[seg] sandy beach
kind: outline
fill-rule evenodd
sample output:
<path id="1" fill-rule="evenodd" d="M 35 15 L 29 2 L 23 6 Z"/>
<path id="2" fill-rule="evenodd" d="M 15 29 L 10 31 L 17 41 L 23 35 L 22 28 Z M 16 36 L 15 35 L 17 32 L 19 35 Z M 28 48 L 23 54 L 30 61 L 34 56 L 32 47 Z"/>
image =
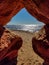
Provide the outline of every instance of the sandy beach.
<path id="1" fill-rule="evenodd" d="M 32 41 L 33 33 L 21 31 L 14 31 L 12 32 L 19 36 L 23 39 L 23 44 L 21 48 L 18 53 L 17 64 L 18 65 L 42 65 L 42 64 L 44 60 L 37 55 L 34 51 L 32 47 Z"/>

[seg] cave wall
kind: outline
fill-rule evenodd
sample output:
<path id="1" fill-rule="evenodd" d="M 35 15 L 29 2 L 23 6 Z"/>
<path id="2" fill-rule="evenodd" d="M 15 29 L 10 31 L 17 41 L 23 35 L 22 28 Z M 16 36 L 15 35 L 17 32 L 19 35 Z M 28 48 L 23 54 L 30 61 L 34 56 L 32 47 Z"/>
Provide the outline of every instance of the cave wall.
<path id="1" fill-rule="evenodd" d="M 22 8 L 26 8 L 27 11 L 38 20 L 41 22 L 46 23 L 44 24 L 49 24 L 49 0 L 45 1 L 47 0 L 0 0 L 0 25 L 4 26 L 6 24 L 10 21 L 12 17 L 18 13 Z"/>

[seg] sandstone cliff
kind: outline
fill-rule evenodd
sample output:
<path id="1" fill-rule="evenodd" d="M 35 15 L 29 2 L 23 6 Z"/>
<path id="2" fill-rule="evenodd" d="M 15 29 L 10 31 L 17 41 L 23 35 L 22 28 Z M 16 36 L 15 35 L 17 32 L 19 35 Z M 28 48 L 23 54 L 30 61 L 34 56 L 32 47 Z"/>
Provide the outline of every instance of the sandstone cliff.
<path id="1" fill-rule="evenodd" d="M 48 65 L 49 65 L 49 24 L 48 27 L 46 24 L 39 32 L 35 33 L 34 32 L 34 37 L 32 39 L 32 46 L 35 52 L 45 60 L 46 65 Z M 45 64 L 44 63 L 44 65 L 45 65 Z M 47 63 L 48 63 L 48 64 L 47 64 Z"/>
<path id="2" fill-rule="evenodd" d="M 0 0 L 0 25 L 2 25 L 2 26 L 8 23 L 14 15 L 16 15 L 22 8 L 26 8 L 27 11 L 33 16 L 40 21 L 46 24 L 49 24 L 49 0 L 45 1 L 47 0 Z"/>
<path id="3" fill-rule="evenodd" d="M 18 56 L 18 51 L 22 45 L 22 41 L 23 42 L 21 38 L 21 37 L 18 36 L 13 33 L 9 30 L 4 28 L 3 26 L 1 31 L 0 29 L 1 32 L 2 30 L 1 34 L 2 32 L 2 35 L 0 35 L 0 65 L 4 65 L 2 64 L 4 60 L 3 59 L 9 60 L 9 62 L 13 59 L 15 59 L 13 58 L 18 59 L 16 57 Z M 17 62 L 15 61 L 13 60 L 13 62 Z M 4 64 L 6 62 L 5 60 Z M 1 61 L 2 61 L 2 62 L 1 63 Z M 7 61 L 7 63 L 8 63 L 8 62 Z"/>

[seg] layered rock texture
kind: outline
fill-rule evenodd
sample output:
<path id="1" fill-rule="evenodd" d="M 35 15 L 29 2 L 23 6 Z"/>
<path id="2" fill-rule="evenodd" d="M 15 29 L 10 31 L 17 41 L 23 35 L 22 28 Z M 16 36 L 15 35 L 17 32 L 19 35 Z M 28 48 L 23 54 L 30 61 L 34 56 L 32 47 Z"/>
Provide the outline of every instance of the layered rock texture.
<path id="1" fill-rule="evenodd" d="M 29 13 L 40 21 L 46 24 L 49 24 L 49 0 L 45 1 L 47 0 L 23 0 L 25 1 L 24 4 L 25 2 L 25 7 Z"/>
<path id="2" fill-rule="evenodd" d="M 0 30 L 2 34 L 0 36 L 0 65 L 15 65 L 16 64 L 16 60 L 18 55 L 18 51 L 22 45 L 22 41 L 21 37 L 20 37 L 16 35 L 10 31 L 4 28 L 5 27 L 0 27 L 2 30 Z"/>
<path id="3" fill-rule="evenodd" d="M 49 65 L 49 25 L 45 25 L 39 32 L 35 33 L 34 32 L 34 36 L 32 40 L 32 45 L 35 52 L 45 60 L 44 65 Z"/>
<path id="4" fill-rule="evenodd" d="M 44 24 L 49 24 L 49 0 L 45 1 L 47 0 L 0 0 L 0 25 L 2 25 L 2 26 L 8 23 L 14 15 L 16 15 L 22 8 L 26 8 L 26 9 L 31 15 L 35 17 L 40 21 L 46 23 Z"/>
<path id="5" fill-rule="evenodd" d="M 49 58 L 48 54 L 49 56 L 49 0 L 0 0 L 0 26 L 3 26 L 9 22 L 13 16 L 17 14 L 22 8 L 26 8 L 27 11 L 33 16 L 40 21 L 46 24 L 45 28 L 44 26 L 45 31 L 44 33 L 42 29 L 42 32 L 39 32 L 38 34 L 38 38 L 36 35 L 32 41 L 34 44 L 33 45 L 35 52 L 39 54 L 42 58 L 44 58 L 45 61 L 48 62 Z M 21 43 L 20 44 L 22 44 L 22 40 L 18 37 L 16 37 L 12 35 L 11 36 L 11 32 L 10 34 L 7 30 L 6 32 L 2 27 L 0 27 L 1 31 L 0 29 L 0 46 L 1 44 L 0 48 L 0 52 L 2 51 L 4 52 L 0 53 L 0 59 L 1 61 L 1 58 L 4 58 L 4 54 L 6 54 L 10 47 L 11 48 L 10 44 L 11 45 L 12 42 L 12 45 L 16 43 L 16 48 L 17 46 L 17 41 L 19 43 L 20 40 Z M 7 48 L 6 50 L 7 51 L 4 51 L 2 50 L 8 47 L 9 46 L 8 50 Z M 13 43 L 13 41 L 14 39 L 15 41 Z M 18 52 L 13 51 L 16 53 Z M 9 53 L 7 56 L 10 55 Z M 13 40 L 11 41 L 12 38 Z M 13 48 L 12 46 L 12 48 L 11 51 Z M 10 40 L 8 39 L 10 38 Z M 7 42 L 8 40 L 8 44 Z M 39 34 L 40 33 L 42 34 Z M 9 38 L 8 37 L 9 35 Z"/>

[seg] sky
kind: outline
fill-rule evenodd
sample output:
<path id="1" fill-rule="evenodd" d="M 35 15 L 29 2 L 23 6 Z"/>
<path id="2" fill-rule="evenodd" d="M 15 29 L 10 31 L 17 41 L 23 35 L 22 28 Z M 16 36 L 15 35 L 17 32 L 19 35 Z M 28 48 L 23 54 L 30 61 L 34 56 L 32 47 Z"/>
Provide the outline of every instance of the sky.
<path id="1" fill-rule="evenodd" d="M 11 25 L 24 24 L 44 24 L 40 22 L 31 15 L 29 14 L 25 8 L 24 8 L 16 14 L 10 21 L 8 24 Z"/>

